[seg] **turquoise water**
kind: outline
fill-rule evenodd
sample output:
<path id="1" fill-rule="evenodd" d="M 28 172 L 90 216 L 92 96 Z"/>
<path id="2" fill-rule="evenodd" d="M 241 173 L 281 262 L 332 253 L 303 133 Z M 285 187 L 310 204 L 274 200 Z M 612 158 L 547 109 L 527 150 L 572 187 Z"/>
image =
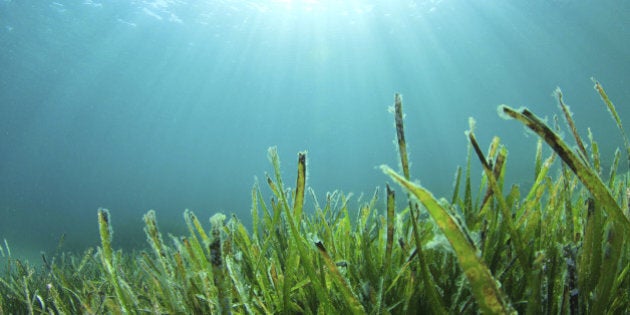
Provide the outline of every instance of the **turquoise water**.
<path id="1" fill-rule="evenodd" d="M 519 124 L 497 118 L 496 105 L 527 106 L 544 117 L 558 112 L 551 92 L 560 85 L 583 134 L 591 127 L 607 159 L 621 142 L 610 117 L 592 87 L 591 75 L 600 80 L 615 103 L 623 120 L 630 121 L 626 103 L 629 99 L 630 1 L 313 1 L 34 1 L 0 0 L 0 238 L 6 238 L 14 253 L 52 252 L 63 233 L 67 250 L 97 245 L 96 210 L 101 206 L 111 210 L 117 246 L 144 247 L 141 215 L 154 208 L 165 231 L 182 231 L 182 210 L 189 208 L 205 219 L 218 210 L 249 222 L 250 192 L 255 176 L 262 180 L 271 169 L 266 157 L 267 147 L 277 145 L 282 159 L 286 185 L 293 186 L 297 151 L 308 150 L 308 183 L 319 196 L 336 189 L 370 197 L 376 186 L 383 186 L 387 179 L 376 167 L 382 163 L 397 166 L 392 116 L 387 112 L 396 91 L 404 95 L 413 177 L 439 195 L 448 195 L 456 166 L 465 163 L 468 116 L 478 121 L 477 137 L 485 149 L 493 135 L 499 135 L 510 150 L 508 176 L 515 182 L 531 182 L 535 141 Z"/>

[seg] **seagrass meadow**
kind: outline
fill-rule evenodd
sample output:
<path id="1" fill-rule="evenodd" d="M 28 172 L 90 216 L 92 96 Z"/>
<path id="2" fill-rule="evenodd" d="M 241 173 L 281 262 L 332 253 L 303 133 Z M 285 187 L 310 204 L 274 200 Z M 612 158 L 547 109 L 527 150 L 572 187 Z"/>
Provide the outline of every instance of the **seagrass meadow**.
<path id="1" fill-rule="evenodd" d="M 630 310 L 630 189 L 626 163 L 630 163 L 630 145 L 615 107 L 600 84 L 594 80 L 596 90 L 623 138 L 609 169 L 602 169 L 597 143 L 589 130 L 587 140 L 582 138 L 559 89 L 554 93 L 561 118 L 548 124 L 527 109 L 516 109 L 503 105 L 498 108 L 501 117 L 514 120 L 514 128 L 525 126 L 540 137 L 534 150 L 535 182 L 524 192 L 519 185 L 506 186 L 505 179 L 509 174 L 507 150 L 495 136 L 486 152 L 482 150 L 472 118 L 466 135 L 469 141 L 467 165 L 456 169 L 452 195 L 439 199 L 413 181 L 415 177 L 409 170 L 401 97 L 395 95 L 394 111 L 398 150 L 400 154 L 400 172 L 383 165 L 384 178 L 402 189 L 397 193 L 389 185 L 355 210 L 348 207 L 349 196 L 333 191 L 320 201 L 306 182 L 306 152 L 298 153 L 296 184 L 291 188 L 281 176 L 280 160 L 275 148 L 269 148 L 268 156 L 275 172 L 256 184 L 251 191 L 251 232 L 236 218 L 219 214 L 202 218 L 187 209 L 183 215 L 189 234 L 182 236 L 162 235 L 158 228 L 158 214 L 151 210 L 143 217 L 148 244 L 144 251 L 123 252 L 112 247 L 113 230 L 108 209 L 99 209 L 96 216 L 102 244 L 81 254 L 61 253 L 35 264 L 13 258 L 6 240 L 0 252 L 6 264 L 0 278 L 0 314 L 294 314 L 473 314 L 480 313 L 503 314 L 628 314 Z M 471 164 L 480 162 L 483 172 L 480 179 L 471 177 Z M 314 200 L 314 212 L 303 211 L 307 199 Z M 566 129 L 567 139 L 558 136 Z"/>

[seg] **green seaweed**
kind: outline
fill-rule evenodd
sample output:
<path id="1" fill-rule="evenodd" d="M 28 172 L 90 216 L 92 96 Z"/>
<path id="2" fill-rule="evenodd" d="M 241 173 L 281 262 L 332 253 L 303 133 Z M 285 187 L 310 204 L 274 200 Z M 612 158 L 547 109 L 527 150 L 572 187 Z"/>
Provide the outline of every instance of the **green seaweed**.
<path id="1" fill-rule="evenodd" d="M 110 215 L 108 209 L 98 209 L 98 221 L 102 247 L 98 249 L 101 254 L 101 261 L 103 265 L 105 273 L 109 282 L 113 287 L 116 299 L 115 304 L 120 307 L 119 311 L 126 313 L 136 313 L 137 305 L 138 304 L 135 300 L 135 296 L 130 287 L 120 274 L 119 267 L 120 264 L 119 257 L 115 254 L 111 245 L 113 230 L 111 226 Z M 28 313 L 33 313 L 31 308 Z M 29 303 L 29 307 L 31 307 L 33 303 Z"/>
<path id="2" fill-rule="evenodd" d="M 431 193 L 427 190 L 410 182 L 386 166 L 382 166 L 383 171 L 417 198 L 425 207 L 452 245 L 464 273 L 470 282 L 472 289 L 474 295 L 480 305 L 480 310 L 485 313 L 500 314 L 507 314 L 513 312 L 510 305 L 502 298 L 503 294 L 497 286 L 496 281 L 485 264 L 478 257 L 474 246 L 465 235 L 457 221 L 444 209 Z"/>
<path id="3" fill-rule="evenodd" d="M 437 290 L 438 285 L 434 281 L 432 275 L 430 274 L 428 264 L 424 252 L 422 242 L 421 242 L 417 216 L 417 205 L 409 197 L 409 211 L 413 229 L 414 237 L 414 241 L 416 246 L 415 253 L 418 258 L 421 270 L 422 277 L 427 291 L 429 302 L 433 313 L 438 314 L 445 314 L 446 312 L 442 302 L 439 297 Z M 402 102 L 402 96 L 396 92 L 395 97 L 394 111 L 397 136 L 397 141 L 402 170 L 406 180 L 410 180 L 409 164 L 404 129 Z"/>
<path id="4" fill-rule="evenodd" d="M 589 128 L 587 142 L 581 139 L 573 117 L 558 89 L 554 95 L 577 147 L 575 151 L 559 135 L 561 127 L 552 129 L 530 111 L 501 106 L 498 112 L 520 121 L 540 136 L 533 153 L 533 182 L 527 192 L 518 185 L 506 186 L 510 177 L 507 150 L 495 136 L 484 153 L 475 135 L 475 122 L 469 121 L 467 163 L 456 170 L 453 191 L 448 200 L 435 198 L 429 190 L 412 182 L 403 121 L 402 98 L 396 93 L 393 108 L 401 173 L 384 166 L 387 177 L 403 187 L 404 203 L 397 200 L 395 191 L 388 184 L 383 194 L 377 189 L 368 201 L 357 201 L 357 208 L 350 207 L 352 195 L 329 191 L 322 200 L 307 183 L 307 152 L 297 154 L 295 188 L 284 186 L 277 149 L 270 148 L 268 154 L 274 173 L 265 177 L 266 185 L 254 184 L 251 193 L 251 232 L 236 217 L 219 214 L 201 220 L 190 210 L 183 211 L 188 235 L 162 237 L 154 210 L 143 216 L 148 246 L 142 250 L 127 252 L 113 248 L 113 227 L 109 211 L 102 209 L 96 211 L 101 244 L 82 253 L 57 252 L 37 265 L 14 257 L 7 241 L 0 248 L 0 314 L 278 314 L 385 314 L 434 313 L 621 314 L 630 312 L 629 174 L 618 171 L 623 150 L 616 151 L 608 173 L 601 169 L 603 158 Z M 618 113 L 603 88 L 596 80 L 594 86 L 618 127 L 627 153 L 630 149 Z M 472 175 L 473 151 L 484 170 L 479 179 Z"/>
<path id="5" fill-rule="evenodd" d="M 574 172 L 589 191 L 598 201 L 602 203 L 604 209 L 617 221 L 625 228 L 625 232 L 630 234 L 630 219 L 625 216 L 610 191 L 602 181 L 595 170 L 591 168 L 580 159 L 576 155 L 562 139 L 555 133 L 539 118 L 527 109 L 515 110 L 502 104 L 500 111 L 513 118 L 521 122 L 541 137 L 562 159 L 570 169 Z"/>

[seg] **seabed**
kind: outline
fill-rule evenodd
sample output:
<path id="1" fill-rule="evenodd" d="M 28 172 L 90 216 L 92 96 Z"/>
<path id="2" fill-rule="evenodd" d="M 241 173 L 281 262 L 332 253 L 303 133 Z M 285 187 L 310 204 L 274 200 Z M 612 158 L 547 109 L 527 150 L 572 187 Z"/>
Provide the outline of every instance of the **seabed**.
<path id="1" fill-rule="evenodd" d="M 630 200 L 629 173 L 617 174 L 623 155 L 630 165 L 630 145 L 615 108 L 600 83 L 594 80 L 595 88 L 620 131 L 626 151 L 617 150 L 609 170 L 602 169 L 597 144 L 589 130 L 587 140 L 581 138 L 559 88 L 554 93 L 572 138 L 574 149 L 558 135 L 559 127 L 550 127 L 529 110 L 499 106 L 500 116 L 518 121 L 539 136 L 535 157 L 535 180 L 528 192 L 505 185 L 507 150 L 496 136 L 484 154 L 475 135 L 475 122 L 470 120 L 467 166 L 458 168 L 452 195 L 447 199 L 434 197 L 429 190 L 413 182 L 409 172 L 401 97 L 397 93 L 394 108 L 401 173 L 382 165 L 386 177 L 403 189 L 398 196 L 388 184 L 384 193 L 378 192 L 358 209 L 348 209 L 346 194 L 330 192 L 320 204 L 306 181 L 306 152 L 298 153 L 295 188 L 286 187 L 280 175 L 280 160 L 275 148 L 269 148 L 269 158 L 275 172 L 264 180 L 273 197 L 266 202 L 259 182 L 252 187 L 252 231 L 248 231 L 237 218 L 216 214 L 205 225 L 191 210 L 183 212 L 189 235 L 163 237 L 158 228 L 157 214 L 150 210 L 144 217 L 148 247 L 145 251 L 123 252 L 112 247 L 112 231 L 109 210 L 99 208 L 97 215 L 101 247 L 87 249 L 82 255 L 62 253 L 36 266 L 11 256 L 9 244 L 0 247 L 0 255 L 7 265 L 0 272 L 0 314 L 393 314 L 514 314 L 628 314 L 630 310 Z M 477 158 L 483 169 L 478 191 L 472 190 L 471 165 Z M 314 213 L 303 212 L 305 194 L 312 194 Z M 377 208 L 377 198 L 385 197 L 386 209 Z M 397 198 L 404 200 L 405 208 L 397 207 Z"/>

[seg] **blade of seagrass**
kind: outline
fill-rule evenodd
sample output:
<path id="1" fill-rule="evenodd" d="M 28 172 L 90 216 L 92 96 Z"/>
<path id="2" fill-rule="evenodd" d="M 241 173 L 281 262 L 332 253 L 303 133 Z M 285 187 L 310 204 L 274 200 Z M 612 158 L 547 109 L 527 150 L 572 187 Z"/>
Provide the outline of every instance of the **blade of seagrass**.
<path id="1" fill-rule="evenodd" d="M 425 257 L 421 243 L 416 209 L 411 198 L 409 198 L 409 211 L 412 223 L 416 247 L 416 251 L 420 266 L 422 276 L 429 298 L 429 304 L 433 309 L 434 313 L 439 314 L 446 314 L 446 310 L 441 299 L 437 291 L 437 286 L 430 272 Z M 403 174 L 407 180 L 410 178 L 409 165 L 404 131 L 403 114 L 402 108 L 403 104 L 401 95 L 396 92 L 395 97 L 394 111 L 397 136 L 397 140 Z"/>
<path id="2" fill-rule="evenodd" d="M 578 177 L 582 183 L 602 205 L 604 210 L 616 221 L 623 225 L 626 233 L 630 234 L 630 221 L 624 214 L 605 184 L 602 181 L 594 170 L 584 164 L 582 160 L 570 149 L 568 145 L 539 118 L 527 109 L 516 110 L 506 105 L 501 105 L 498 110 L 514 119 L 518 120 L 537 134 L 559 155 L 566 164 Z"/>
<path id="3" fill-rule="evenodd" d="M 475 247 L 469 243 L 468 239 L 460 229 L 455 219 L 451 216 L 447 210 L 442 207 L 429 191 L 407 180 L 387 166 L 380 166 L 384 173 L 388 175 L 422 203 L 446 237 L 454 250 L 460 265 L 471 286 L 471 290 L 477 302 L 482 313 L 495 314 L 511 314 L 516 312 L 506 300 L 501 290 L 497 285 L 497 281 L 492 275 L 490 271 L 483 261 L 477 256 Z"/>

